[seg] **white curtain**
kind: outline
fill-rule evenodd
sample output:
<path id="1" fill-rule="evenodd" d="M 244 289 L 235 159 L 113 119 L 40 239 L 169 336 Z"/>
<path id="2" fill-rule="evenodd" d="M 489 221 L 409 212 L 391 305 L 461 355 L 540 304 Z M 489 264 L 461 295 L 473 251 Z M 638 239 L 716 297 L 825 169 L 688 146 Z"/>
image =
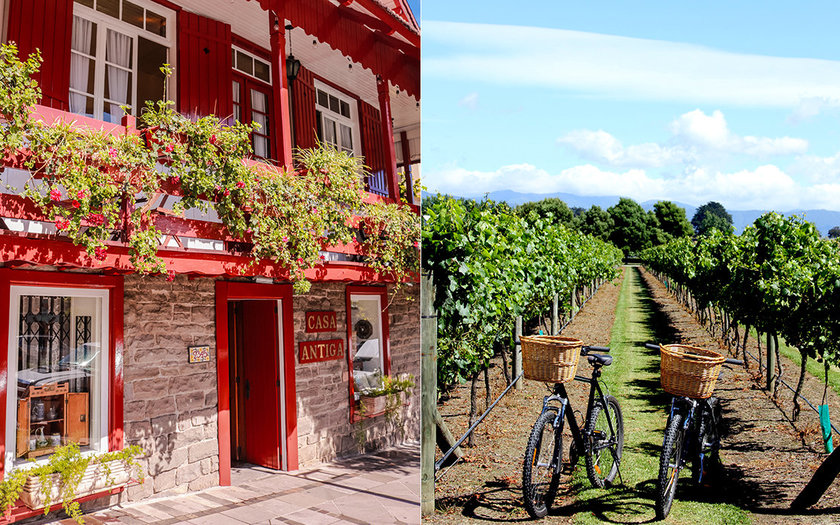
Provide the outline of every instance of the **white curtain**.
<path id="1" fill-rule="evenodd" d="M 269 135 L 267 112 L 267 97 L 264 93 L 251 89 L 252 121 L 257 123 L 261 126 L 257 133 L 262 134 Z M 260 157 L 268 157 L 269 151 L 269 143 L 267 138 L 256 134 L 254 136 L 254 154 Z"/>
<path id="2" fill-rule="evenodd" d="M 90 55 L 94 54 L 90 47 L 92 33 L 95 29 L 95 24 L 80 17 L 74 17 L 72 39 L 72 49 Z M 70 85 L 73 89 L 84 92 L 88 92 L 88 86 L 90 59 L 76 53 L 71 53 L 71 72 Z M 78 114 L 86 114 L 86 101 L 87 97 L 81 94 L 71 92 L 69 96 L 70 112 Z"/>
<path id="3" fill-rule="evenodd" d="M 108 65 L 106 69 L 109 87 L 108 98 L 116 102 L 115 104 L 106 103 L 105 114 L 105 121 L 118 122 L 122 115 L 121 104 L 130 104 L 131 76 L 130 72 L 120 68 Z M 127 68 L 131 68 L 132 38 L 108 29 L 106 45 L 106 61 Z"/>

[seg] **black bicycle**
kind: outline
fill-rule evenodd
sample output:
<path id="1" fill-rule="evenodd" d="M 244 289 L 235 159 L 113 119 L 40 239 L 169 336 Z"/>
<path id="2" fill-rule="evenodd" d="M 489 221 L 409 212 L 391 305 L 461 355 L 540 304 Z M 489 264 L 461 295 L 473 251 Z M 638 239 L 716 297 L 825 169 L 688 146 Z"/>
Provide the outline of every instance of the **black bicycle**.
<path id="1" fill-rule="evenodd" d="M 681 396 L 673 396 L 665 432 L 660 460 L 655 507 L 657 519 L 663 519 L 668 516 L 672 505 L 681 471 L 690 461 L 691 465 L 691 480 L 697 484 L 703 484 L 714 478 L 715 470 L 721 468 L 719 458 L 721 410 L 719 400 L 713 396 L 703 399 Z M 742 360 L 728 358 L 723 363 L 730 365 L 744 365 Z M 659 345 L 646 344 L 646 349 L 659 350 Z M 724 373 L 722 369 L 718 377 Z"/>
<path id="2" fill-rule="evenodd" d="M 564 420 L 568 421 L 573 440 L 569 452 L 569 469 L 573 468 L 578 462 L 580 455 L 584 456 L 589 480 L 596 487 L 602 488 L 612 483 L 617 474 L 621 482 L 620 463 L 623 446 L 623 421 L 618 399 L 604 392 L 600 380 L 601 368 L 611 364 L 613 356 L 597 354 L 590 352 L 610 352 L 608 347 L 583 346 L 581 355 L 588 355 L 588 362 L 593 366 L 591 377 L 575 375 L 574 380 L 590 384 L 585 427 L 582 432 L 575 417 L 564 384 L 555 384 L 550 395 L 544 398 L 543 407 L 530 435 L 526 449 L 523 470 L 523 491 L 526 510 L 534 518 L 541 518 L 547 514 L 555 498 L 562 469 L 562 437 Z"/>

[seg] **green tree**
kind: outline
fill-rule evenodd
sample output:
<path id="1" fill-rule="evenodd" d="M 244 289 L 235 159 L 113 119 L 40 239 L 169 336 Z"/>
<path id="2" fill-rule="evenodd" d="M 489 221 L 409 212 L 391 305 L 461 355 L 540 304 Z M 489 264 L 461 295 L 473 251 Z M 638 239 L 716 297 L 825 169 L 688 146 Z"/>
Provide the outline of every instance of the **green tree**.
<path id="1" fill-rule="evenodd" d="M 665 243 L 673 239 L 689 236 L 693 233 L 693 228 L 686 215 L 685 209 L 680 207 L 671 201 L 660 201 L 654 204 L 654 213 L 658 221 L 660 229 L 666 236 Z"/>
<path id="2" fill-rule="evenodd" d="M 516 213 L 521 217 L 525 218 L 529 223 L 533 223 L 537 218 L 548 220 L 553 224 L 564 224 L 568 225 L 572 224 L 574 216 L 572 211 L 565 202 L 557 198 L 551 197 L 538 201 L 525 203 L 516 207 Z"/>
<path id="3" fill-rule="evenodd" d="M 609 241 L 610 234 L 614 226 L 612 218 L 608 212 L 597 205 L 592 205 L 590 209 L 583 212 L 575 218 L 575 227 L 581 232 L 605 241 Z"/>
<path id="4" fill-rule="evenodd" d="M 828 232 L 828 237 L 833 239 L 840 238 L 840 226 L 836 226 L 831 228 Z"/>
<path id="5" fill-rule="evenodd" d="M 629 255 L 636 254 L 642 250 L 651 246 L 650 233 L 649 229 L 650 225 L 648 215 L 638 203 L 628 198 L 621 198 L 619 202 L 607 210 L 613 221 L 614 226 L 610 234 L 610 240 L 619 248 Z"/>
<path id="6" fill-rule="evenodd" d="M 697 235 L 703 235 L 713 229 L 716 229 L 726 233 L 733 231 L 733 221 L 731 216 L 726 210 L 722 204 L 711 200 L 710 202 L 698 208 L 692 219 L 691 223 Z"/>

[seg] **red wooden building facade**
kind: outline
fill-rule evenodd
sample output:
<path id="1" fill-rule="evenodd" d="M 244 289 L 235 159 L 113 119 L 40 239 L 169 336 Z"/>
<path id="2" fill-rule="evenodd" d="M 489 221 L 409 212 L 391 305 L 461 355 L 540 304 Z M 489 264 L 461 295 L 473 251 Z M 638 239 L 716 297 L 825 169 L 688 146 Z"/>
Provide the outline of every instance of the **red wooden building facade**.
<path id="1" fill-rule="evenodd" d="M 387 445 L 416 433 L 416 401 L 411 398 L 401 412 L 410 434 L 398 435 L 384 417 L 359 417 L 359 390 L 373 386 L 381 374 L 419 373 L 419 317 L 416 285 L 391 298 L 393 284 L 358 261 L 354 246 L 326 249 L 327 263 L 306 273 L 314 283 L 309 294 L 293 295 L 286 270 L 266 260 L 249 267 L 248 258 L 230 248 L 237 242 L 216 219 L 188 211 L 183 218 L 166 213 L 165 196 L 154 222 L 164 234 L 159 253 L 177 274 L 174 281 L 133 274 L 127 247 L 114 240 L 104 261 L 91 262 L 82 249 L 59 235 L 36 206 L 11 188 L 26 184 L 28 173 L 0 158 L 0 328 L 0 374 L 7 378 L 0 390 L 0 449 L 6 450 L 0 470 L 16 469 L 27 458 L 43 460 L 49 453 L 41 438 L 78 442 L 84 450 L 116 450 L 129 443 L 142 445 L 148 481 L 121 494 L 135 499 L 185 486 L 190 490 L 230 482 L 230 463 L 241 460 L 287 471 L 362 449 Z M 293 169 L 292 149 L 327 144 L 363 157 L 370 171 L 365 183 L 372 199 L 415 201 L 405 181 L 419 162 L 419 26 L 403 0 L 0 0 L 0 38 L 17 42 L 22 56 L 39 48 L 44 61 L 38 77 L 44 96 L 36 112 L 47 122 L 62 120 L 115 133 L 131 133 L 134 120 L 119 107 L 128 105 L 134 117 L 145 102 L 168 96 L 182 114 L 260 123 L 252 138 L 254 156 Z M 318 330 L 307 330 L 307 317 L 319 313 L 327 322 Z M 166 83 L 158 68 L 170 63 L 175 71 Z M 366 443 L 356 443 L 360 427 Z"/>

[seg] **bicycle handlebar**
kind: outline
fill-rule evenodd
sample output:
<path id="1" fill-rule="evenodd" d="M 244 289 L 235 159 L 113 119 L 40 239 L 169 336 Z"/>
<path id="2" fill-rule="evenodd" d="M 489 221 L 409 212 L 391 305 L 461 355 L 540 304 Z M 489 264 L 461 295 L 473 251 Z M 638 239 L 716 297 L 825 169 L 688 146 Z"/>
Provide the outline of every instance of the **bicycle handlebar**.
<path id="1" fill-rule="evenodd" d="M 595 352 L 608 353 L 610 352 L 610 348 L 601 346 L 583 346 L 581 351 L 582 355 L 586 355 L 591 352 Z"/>
<path id="2" fill-rule="evenodd" d="M 739 365 L 741 366 L 745 365 L 743 360 L 728 358 L 725 360 L 725 364 Z"/>
<path id="3" fill-rule="evenodd" d="M 646 345 L 645 343 L 645 348 L 652 350 L 659 350 L 659 345 L 658 345 L 647 343 Z"/>

